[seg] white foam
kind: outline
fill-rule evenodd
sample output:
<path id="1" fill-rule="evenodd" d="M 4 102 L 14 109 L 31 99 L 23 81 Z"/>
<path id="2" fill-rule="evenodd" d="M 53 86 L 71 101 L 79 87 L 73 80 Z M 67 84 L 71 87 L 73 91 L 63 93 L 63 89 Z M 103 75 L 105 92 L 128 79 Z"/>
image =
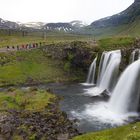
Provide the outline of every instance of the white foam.
<path id="1" fill-rule="evenodd" d="M 85 90 L 84 95 L 95 96 L 100 96 L 101 94 L 101 93 L 105 90 L 97 87 L 91 87 L 93 88 L 83 89 Z"/>
<path id="2" fill-rule="evenodd" d="M 83 111 L 79 113 L 80 112 L 74 112 L 74 111 L 72 112 L 73 116 L 78 118 L 79 119 L 87 119 L 85 120 L 93 122 L 93 125 L 95 121 L 101 122 L 106 124 L 106 123 L 114 125 L 121 125 L 127 123 L 129 121 L 129 117 L 134 117 L 138 116 L 138 113 L 133 112 L 131 113 L 123 114 L 119 114 L 115 112 L 110 111 L 108 105 L 106 102 L 102 102 L 94 104 L 86 105 L 86 109 Z"/>
<path id="3" fill-rule="evenodd" d="M 95 84 L 84 83 L 80 83 L 81 85 L 86 86 L 94 86 Z"/>

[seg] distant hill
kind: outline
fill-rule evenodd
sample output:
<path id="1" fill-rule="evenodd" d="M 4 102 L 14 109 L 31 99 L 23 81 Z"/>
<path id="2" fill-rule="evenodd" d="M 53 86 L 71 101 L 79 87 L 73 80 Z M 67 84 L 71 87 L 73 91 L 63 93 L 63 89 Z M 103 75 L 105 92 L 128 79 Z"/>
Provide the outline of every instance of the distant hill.
<path id="1" fill-rule="evenodd" d="M 86 26 L 83 22 L 82 24 L 82 21 L 74 20 L 76 21 L 67 22 L 63 23 L 61 22 L 55 23 L 51 23 L 35 22 L 29 22 L 25 23 L 15 22 L 4 20 L 0 18 L 0 29 L 16 29 L 27 30 L 31 31 L 36 30 L 41 30 L 41 31 L 43 30 L 51 32 L 57 31 L 58 32 L 73 33 L 78 31 L 82 28 Z"/>
<path id="2" fill-rule="evenodd" d="M 0 29 L 16 29 L 20 27 L 18 23 L 5 20 L 4 20 L 0 18 Z"/>
<path id="3" fill-rule="evenodd" d="M 70 32 L 68 33 L 77 32 L 77 30 L 79 30 L 85 26 L 81 21 L 75 20 L 77 21 L 73 21 L 68 23 L 61 23 L 63 22 L 55 23 L 47 23 L 44 27 L 45 30 L 51 31 L 55 31 L 68 32 L 66 33 Z"/>
<path id="4" fill-rule="evenodd" d="M 28 22 L 26 23 L 20 23 L 20 26 L 29 28 L 38 29 L 42 29 L 43 27 L 46 23 L 40 22 Z"/>
<path id="5" fill-rule="evenodd" d="M 140 36 L 140 0 L 135 0 L 133 4 L 132 5 L 122 12 L 115 15 L 98 20 L 92 23 L 91 24 L 90 26 L 86 27 L 86 30 L 92 34 L 96 36 L 103 36 L 120 35 L 127 35 Z"/>

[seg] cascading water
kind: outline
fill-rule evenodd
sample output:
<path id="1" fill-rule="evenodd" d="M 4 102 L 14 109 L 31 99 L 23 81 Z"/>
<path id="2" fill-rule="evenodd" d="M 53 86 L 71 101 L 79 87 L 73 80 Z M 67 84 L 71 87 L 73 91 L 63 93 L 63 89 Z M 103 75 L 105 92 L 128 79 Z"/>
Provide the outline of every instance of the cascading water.
<path id="1" fill-rule="evenodd" d="M 131 53 L 130 60 L 130 64 L 134 62 L 134 61 L 139 59 L 140 57 L 140 49 L 136 49 Z"/>
<path id="2" fill-rule="evenodd" d="M 95 124 L 95 122 L 100 122 L 104 124 L 119 125 L 133 121 L 135 120 L 133 119 L 137 117 L 140 115 L 139 110 L 140 112 L 140 58 L 139 60 L 136 56 L 133 63 L 129 65 L 121 75 L 115 87 L 111 92 L 112 93 L 110 98 L 108 102 L 104 101 L 99 101 L 91 103 L 86 105 L 84 110 L 80 112 L 73 112 L 74 116 L 82 119 L 85 120 L 85 119 L 91 123 L 94 122 L 93 124 Z M 101 59 L 98 80 L 98 84 L 100 88 L 100 85 L 105 84 L 105 86 L 103 87 L 107 87 L 107 85 L 109 85 L 108 81 L 106 86 L 106 80 L 109 80 L 111 82 L 112 82 L 111 77 L 116 74 L 115 71 L 116 67 L 118 70 L 118 68 L 121 58 L 119 50 L 117 53 L 117 51 L 112 53 L 110 51 L 108 54 L 104 52 Z M 96 88 L 92 88 L 92 92 L 94 93 Z M 136 55 L 139 56 L 140 52 Z M 135 59 L 137 58 L 138 60 Z"/>
<path id="3" fill-rule="evenodd" d="M 119 69 L 119 65 L 121 61 L 121 51 L 119 50 L 115 50 L 117 51 L 103 52 L 100 63 L 99 67 L 99 71 L 98 76 L 96 87 L 88 89 L 86 89 L 86 93 L 84 94 L 93 95 L 91 96 L 98 95 L 104 91 L 104 90 L 111 91 L 112 91 L 113 88 L 116 83 L 118 75 Z"/>
<path id="4" fill-rule="evenodd" d="M 122 74 L 117 83 L 112 93 L 110 100 L 107 102 L 95 102 L 92 104 L 87 104 L 84 111 L 80 112 L 81 113 L 74 112 L 74 115 L 80 116 L 81 118 L 86 119 L 91 121 L 100 122 L 118 125 L 122 124 L 127 123 L 130 121 L 132 121 L 134 120 L 129 118 L 134 118 L 138 116 L 138 109 L 140 109 L 140 65 L 140 59 L 130 64 Z"/>
<path id="5" fill-rule="evenodd" d="M 87 79 L 86 82 L 88 84 L 95 84 L 95 79 L 96 65 L 97 57 L 96 57 L 90 66 Z"/>
<path id="6" fill-rule="evenodd" d="M 97 83 L 97 87 L 101 88 L 99 89 L 104 89 L 111 90 L 116 82 L 117 77 L 118 75 L 119 69 L 119 65 L 121 61 L 121 51 L 120 50 L 114 51 L 108 52 L 104 54 L 102 55 L 104 55 L 104 59 L 102 63 L 101 61 L 101 65 L 103 66 L 99 67 L 102 69 L 98 71 L 101 71 L 101 73 L 99 73 L 99 75 Z"/>
<path id="7" fill-rule="evenodd" d="M 135 57 L 136 51 L 135 50 L 131 53 L 130 60 L 130 64 L 134 62 L 135 61 Z"/>
<path id="8" fill-rule="evenodd" d="M 109 102 L 109 105 L 110 109 L 118 113 L 123 113 L 123 114 L 131 112 L 137 112 L 139 103 L 140 93 L 140 60 L 137 60 L 137 61 L 128 66 L 128 67 L 124 72 L 120 78 L 112 94 L 112 96 Z"/>

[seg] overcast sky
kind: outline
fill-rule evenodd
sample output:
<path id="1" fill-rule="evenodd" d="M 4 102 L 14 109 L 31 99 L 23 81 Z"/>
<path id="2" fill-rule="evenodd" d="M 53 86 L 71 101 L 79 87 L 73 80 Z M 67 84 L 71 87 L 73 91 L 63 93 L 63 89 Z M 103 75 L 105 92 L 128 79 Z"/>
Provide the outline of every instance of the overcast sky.
<path id="1" fill-rule="evenodd" d="M 0 18 L 1 18 L 13 21 L 28 22 L 35 21 L 35 22 L 39 21 L 46 22 L 68 22 L 74 20 L 81 20 L 87 23 L 90 23 L 94 21 L 103 17 L 109 16 L 119 12 L 125 9 L 135 1 L 133 0 L 0 0 Z"/>

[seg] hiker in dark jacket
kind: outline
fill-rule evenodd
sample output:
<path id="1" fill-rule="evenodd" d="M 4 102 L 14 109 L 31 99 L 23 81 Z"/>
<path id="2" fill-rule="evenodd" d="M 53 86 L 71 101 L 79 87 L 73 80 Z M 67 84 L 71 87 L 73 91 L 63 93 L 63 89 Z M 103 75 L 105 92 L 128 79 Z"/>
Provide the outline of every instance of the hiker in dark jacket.
<path id="1" fill-rule="evenodd" d="M 8 51 L 10 47 L 8 45 L 7 47 Z"/>
<path id="2" fill-rule="evenodd" d="M 38 43 L 36 43 L 36 47 L 38 47 Z"/>
<path id="3" fill-rule="evenodd" d="M 19 50 L 19 46 L 17 44 L 17 50 Z"/>
<path id="4" fill-rule="evenodd" d="M 30 45 L 32 44 L 29 44 L 29 48 L 30 50 L 32 46 Z"/>
<path id="5" fill-rule="evenodd" d="M 26 44 L 26 49 L 28 49 L 28 44 Z"/>

